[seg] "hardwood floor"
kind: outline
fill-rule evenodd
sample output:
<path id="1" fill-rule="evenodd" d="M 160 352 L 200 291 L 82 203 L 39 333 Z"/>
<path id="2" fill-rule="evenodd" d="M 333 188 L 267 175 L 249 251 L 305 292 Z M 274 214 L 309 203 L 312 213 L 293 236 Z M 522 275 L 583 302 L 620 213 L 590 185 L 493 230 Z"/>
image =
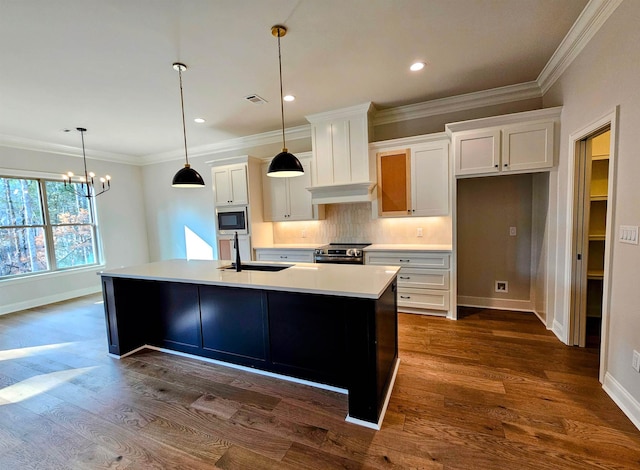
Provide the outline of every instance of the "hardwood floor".
<path id="1" fill-rule="evenodd" d="M 466 309 L 458 322 L 432 317 L 401 315 L 399 328 L 401 365 L 382 430 L 377 432 L 345 422 L 347 396 L 155 351 L 145 351 L 121 360 L 108 357 L 101 297 L 92 296 L 0 317 L 0 469 L 206 469 L 330 469 L 335 468 L 448 469 L 640 469 L 640 433 L 603 391 L 597 380 L 598 350 L 563 346 L 532 314 Z"/>

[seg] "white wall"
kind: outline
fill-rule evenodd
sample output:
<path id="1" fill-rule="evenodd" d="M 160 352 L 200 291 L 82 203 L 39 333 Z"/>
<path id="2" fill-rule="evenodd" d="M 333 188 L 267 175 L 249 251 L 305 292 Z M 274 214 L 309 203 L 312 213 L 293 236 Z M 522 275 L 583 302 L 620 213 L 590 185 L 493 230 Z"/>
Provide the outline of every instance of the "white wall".
<path id="1" fill-rule="evenodd" d="M 99 174 L 110 174 L 112 178 L 112 190 L 98 197 L 96 203 L 99 229 L 102 237 L 103 259 L 107 268 L 148 262 L 147 235 L 143 197 L 141 172 L 140 167 L 116 163 L 87 159 L 89 170 Z M 100 280 L 96 273 L 100 268 L 89 268 L 78 270 L 24 277 L 19 279 L 0 281 L 0 314 L 75 297 L 100 290 Z M 77 175 L 82 169 L 82 159 L 77 157 L 3 147 L 0 147 L 0 169 L 47 172 L 58 175 L 68 171 L 74 171 Z"/>
<path id="2" fill-rule="evenodd" d="M 215 248 L 215 232 L 213 202 L 210 167 L 205 163 L 200 161 L 191 162 L 193 168 L 200 173 L 205 182 L 205 187 L 192 189 L 176 188 L 171 187 L 171 182 L 175 173 L 184 166 L 184 162 L 173 161 L 164 163 L 145 166 L 142 171 L 143 176 L 144 198 L 147 208 L 146 219 L 148 230 L 148 237 L 150 256 L 151 261 L 155 261 L 176 258 L 186 258 L 185 227 L 192 231 L 208 245 Z"/>
<path id="3" fill-rule="evenodd" d="M 535 309 L 531 299 L 532 212 L 533 178 L 530 174 L 461 179 L 457 180 L 457 276 L 458 302 L 462 305 L 528 310 Z M 508 293 L 496 293 L 494 281 L 508 281 Z M 510 227 L 516 227 L 516 236 L 510 236 Z"/>
<path id="4" fill-rule="evenodd" d="M 192 231 L 206 243 L 215 249 L 216 242 L 215 231 L 215 212 L 211 176 L 211 166 L 207 162 L 244 155 L 250 155 L 260 159 L 274 156 L 281 151 L 281 143 L 258 147 L 241 149 L 188 158 L 192 167 L 201 174 L 205 182 L 205 188 L 189 189 L 172 188 L 170 184 L 175 173 L 184 166 L 184 159 L 142 166 L 142 175 L 144 191 L 150 260 L 154 261 L 186 257 L 185 226 Z M 310 150 L 310 138 L 287 142 L 289 151 L 298 153 Z"/>
<path id="5" fill-rule="evenodd" d="M 640 225 L 640 186 L 637 181 L 640 176 L 640 158 L 638 154 L 638 138 L 640 126 L 640 34 L 640 2 L 626 0 L 620 5 L 573 63 L 544 97 L 544 107 L 563 105 L 559 164 L 555 190 L 558 196 L 555 240 L 559 270 L 557 278 L 562 281 L 565 275 L 563 261 L 571 248 L 566 244 L 567 207 L 571 199 L 567 193 L 569 177 L 569 136 L 619 107 L 617 146 L 617 179 L 615 187 L 614 232 L 617 236 L 619 225 Z M 617 390 L 615 399 L 640 428 L 640 375 L 631 368 L 632 349 L 640 350 L 640 246 L 622 244 L 614 240 L 612 247 L 613 252 L 610 315 L 609 319 L 608 356 L 605 363 L 606 374 L 605 387 L 611 392 Z M 554 315 L 561 328 L 568 328 L 568 318 L 556 302 Z M 557 299 L 565 296 L 570 286 L 562 284 L 556 293 Z"/>

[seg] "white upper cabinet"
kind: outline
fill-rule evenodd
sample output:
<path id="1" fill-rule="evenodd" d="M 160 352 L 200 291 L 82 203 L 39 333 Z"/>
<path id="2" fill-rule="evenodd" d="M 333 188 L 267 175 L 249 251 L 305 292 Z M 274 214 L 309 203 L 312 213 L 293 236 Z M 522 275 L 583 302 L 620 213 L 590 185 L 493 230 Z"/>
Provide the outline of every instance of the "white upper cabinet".
<path id="1" fill-rule="evenodd" d="M 453 152 L 456 176 L 466 176 L 543 171 L 554 166 L 554 129 L 560 118 L 560 108 L 549 108 L 540 110 L 449 124 L 446 127 L 452 138 Z"/>
<path id="2" fill-rule="evenodd" d="M 377 162 L 377 215 L 382 217 L 397 216 L 441 216 L 449 214 L 450 183 L 449 154 L 449 139 L 444 133 L 415 138 L 399 139 L 371 144 L 371 158 Z"/>
<path id="3" fill-rule="evenodd" d="M 215 203 L 216 206 L 232 205 L 244 205 L 249 204 L 247 180 L 247 164 L 240 163 L 212 168 Z"/>
<path id="4" fill-rule="evenodd" d="M 411 206 L 412 216 L 440 216 L 449 214 L 449 141 L 440 141 L 411 147 L 411 189 L 412 197 Z"/>
<path id="5" fill-rule="evenodd" d="M 454 155 L 455 157 L 456 175 L 494 173 L 500 172 L 500 139 L 501 135 L 500 130 L 481 130 L 455 133 L 453 137 Z"/>
<path id="6" fill-rule="evenodd" d="M 553 164 L 554 123 L 549 121 L 544 122 L 516 125 L 507 127 L 502 131 L 503 167 L 503 171 L 512 171 L 529 170 L 551 168 Z"/>
<path id="7" fill-rule="evenodd" d="M 267 176 L 268 163 L 263 164 L 262 169 L 263 204 L 264 221 L 279 221 L 310 220 L 322 218 L 324 213 L 324 207 L 319 208 L 313 205 L 311 199 L 311 193 L 306 189 L 311 183 L 311 171 L 310 158 L 299 158 L 305 171 L 303 175 L 290 178 L 275 178 Z"/>

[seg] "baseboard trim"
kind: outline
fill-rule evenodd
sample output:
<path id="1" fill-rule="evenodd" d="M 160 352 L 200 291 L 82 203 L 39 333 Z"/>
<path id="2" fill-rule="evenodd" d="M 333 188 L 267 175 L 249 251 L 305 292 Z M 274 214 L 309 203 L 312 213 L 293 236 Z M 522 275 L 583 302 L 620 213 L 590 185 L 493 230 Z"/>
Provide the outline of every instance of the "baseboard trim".
<path id="1" fill-rule="evenodd" d="M 633 397 L 611 374 L 606 372 L 603 387 L 604 390 L 631 421 L 640 431 L 640 402 Z"/>
<path id="2" fill-rule="evenodd" d="M 314 387 L 343 394 L 348 394 L 348 390 L 338 387 L 280 374 L 240 365 L 200 356 L 150 345 L 145 345 L 121 356 L 113 356 L 117 358 L 123 358 L 143 349 L 149 349 L 178 356 L 185 357 L 222 366 L 240 370 L 254 374 L 261 375 L 286 381 Z"/>
<path id="3" fill-rule="evenodd" d="M 553 324 L 551 331 L 557 336 L 559 340 L 568 345 L 568 341 L 565 337 L 565 331 L 563 325 L 558 322 L 557 319 L 554 319 Z"/>
<path id="4" fill-rule="evenodd" d="M 25 301 L 2 306 L 0 308 L 0 315 L 8 314 L 19 311 L 38 307 L 49 304 L 63 301 L 71 299 L 101 292 L 101 285 L 72 291 L 67 291 L 57 294 L 49 296 L 36 298 Z"/>

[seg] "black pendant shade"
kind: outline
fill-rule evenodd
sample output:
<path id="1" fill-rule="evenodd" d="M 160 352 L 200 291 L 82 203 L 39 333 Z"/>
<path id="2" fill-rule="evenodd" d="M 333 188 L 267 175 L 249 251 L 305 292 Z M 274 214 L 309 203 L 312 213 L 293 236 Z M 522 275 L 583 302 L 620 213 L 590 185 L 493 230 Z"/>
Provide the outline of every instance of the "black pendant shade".
<path id="1" fill-rule="evenodd" d="M 286 34 L 287 30 L 284 26 L 276 25 L 271 28 L 272 35 L 277 37 L 278 43 L 279 73 L 280 94 L 282 133 L 283 147 L 282 151 L 273 158 L 268 168 L 267 175 L 271 177 L 292 177 L 299 176 L 304 174 L 304 169 L 297 157 L 287 151 L 285 140 L 284 111 L 283 86 L 282 81 L 282 66 L 281 55 L 280 38 Z"/>
<path id="2" fill-rule="evenodd" d="M 272 177 L 292 177 L 304 174 L 304 170 L 299 160 L 292 154 L 283 149 L 284 150 L 275 156 L 270 163 L 267 174 Z"/>
<path id="3" fill-rule="evenodd" d="M 185 164 L 184 168 L 180 169 L 173 178 L 172 185 L 174 187 L 188 188 L 191 187 L 201 187 L 205 185 L 204 181 L 201 175 L 188 164 Z"/>

